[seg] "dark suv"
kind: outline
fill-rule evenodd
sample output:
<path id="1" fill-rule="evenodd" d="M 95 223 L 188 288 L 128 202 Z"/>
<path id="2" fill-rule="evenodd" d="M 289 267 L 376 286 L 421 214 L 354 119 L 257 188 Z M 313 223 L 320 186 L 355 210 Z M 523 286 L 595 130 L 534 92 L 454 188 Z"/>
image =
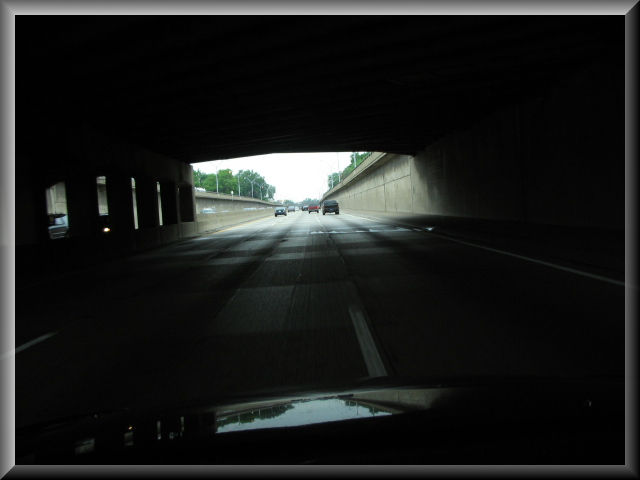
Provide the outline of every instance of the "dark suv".
<path id="1" fill-rule="evenodd" d="M 323 202 L 322 207 L 322 212 L 324 216 L 327 213 L 332 213 L 339 214 L 339 205 L 337 201 L 335 200 L 327 200 Z"/>

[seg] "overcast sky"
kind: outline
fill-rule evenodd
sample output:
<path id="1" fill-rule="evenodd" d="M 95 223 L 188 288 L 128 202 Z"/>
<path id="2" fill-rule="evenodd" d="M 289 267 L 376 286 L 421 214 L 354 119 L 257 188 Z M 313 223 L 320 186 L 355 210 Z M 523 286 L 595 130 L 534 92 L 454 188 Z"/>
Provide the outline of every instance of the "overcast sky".
<path id="1" fill-rule="evenodd" d="M 324 153 L 296 153 L 274 154 L 245 157 L 192 164 L 194 171 L 198 169 L 206 173 L 215 173 L 217 169 L 231 169 L 234 175 L 240 170 L 253 170 L 262 175 L 269 184 L 276 187 L 275 200 L 291 200 L 297 202 L 307 198 L 319 198 L 327 189 L 327 177 L 332 172 L 338 171 L 338 165 L 341 172 L 349 164 L 351 152 L 326 152 Z"/>

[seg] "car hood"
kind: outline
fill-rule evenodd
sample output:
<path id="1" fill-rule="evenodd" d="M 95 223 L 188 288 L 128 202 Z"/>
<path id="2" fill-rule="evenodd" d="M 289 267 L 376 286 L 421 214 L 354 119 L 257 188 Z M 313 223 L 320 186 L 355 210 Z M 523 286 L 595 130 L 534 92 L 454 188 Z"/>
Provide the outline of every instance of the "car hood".
<path id="1" fill-rule="evenodd" d="M 212 441 L 223 442 L 238 435 L 251 435 L 261 432 L 286 432 L 330 425 L 348 428 L 371 421 L 385 422 L 418 412 L 429 415 L 430 421 L 436 420 L 454 423 L 481 419 L 488 422 L 536 421 L 551 418 L 624 417 L 624 381 L 620 379 L 552 379 L 519 378 L 515 379 L 489 379 L 468 381 L 392 382 L 387 379 L 365 382 L 356 386 L 318 390 L 267 392 L 198 404 L 176 406 L 164 409 L 126 409 L 110 412 L 95 412 L 20 429 L 16 432 L 17 464 L 42 463 L 109 463 L 123 455 L 136 455 L 142 452 L 193 451 L 193 445 L 205 445 Z M 226 463 L 219 458 L 211 463 Z"/>

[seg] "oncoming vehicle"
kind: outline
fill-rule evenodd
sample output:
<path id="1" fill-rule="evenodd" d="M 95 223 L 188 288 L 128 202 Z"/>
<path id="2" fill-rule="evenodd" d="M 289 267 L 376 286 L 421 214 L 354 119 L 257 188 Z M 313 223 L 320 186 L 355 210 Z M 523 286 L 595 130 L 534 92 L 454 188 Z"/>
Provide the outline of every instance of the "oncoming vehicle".
<path id="1" fill-rule="evenodd" d="M 339 214 L 339 205 L 337 201 L 335 200 L 327 200 L 323 202 L 322 207 L 322 212 L 324 216 L 327 213 L 333 213 L 337 215 Z"/>
<path id="2" fill-rule="evenodd" d="M 284 206 L 281 207 L 276 207 L 275 210 L 274 216 L 276 217 L 280 215 L 288 216 L 286 210 Z"/>
<path id="3" fill-rule="evenodd" d="M 316 205 L 309 205 L 308 208 L 308 212 L 309 214 L 313 212 L 318 213 L 319 213 L 320 208 L 319 205 L 315 204 Z"/>

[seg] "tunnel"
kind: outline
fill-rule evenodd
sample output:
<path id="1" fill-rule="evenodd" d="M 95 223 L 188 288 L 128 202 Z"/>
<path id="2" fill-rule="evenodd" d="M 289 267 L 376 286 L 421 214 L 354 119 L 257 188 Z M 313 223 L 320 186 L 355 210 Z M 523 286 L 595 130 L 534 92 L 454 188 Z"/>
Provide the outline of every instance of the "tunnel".
<path id="1" fill-rule="evenodd" d="M 625 141 L 629 89 L 624 15 L 176 16 L 19 16 L 15 20 L 15 312 L 16 424 L 20 428 L 80 413 L 159 406 L 203 399 L 237 398 L 370 382 L 428 379 L 429 384 L 495 379 L 574 379 L 611 382 L 616 430 L 596 431 L 603 462 L 624 463 L 620 388 L 625 376 L 625 296 L 636 289 L 626 267 L 630 171 Z M 279 219 L 274 200 L 196 191 L 192 171 L 204 162 L 271 154 L 366 151 L 372 154 L 318 200 L 339 202 L 339 215 L 296 211 Z M 548 449 L 571 462 L 587 462 L 585 450 L 566 450 L 554 443 Z M 208 217 L 201 212 L 219 206 L 227 216 Z"/>

